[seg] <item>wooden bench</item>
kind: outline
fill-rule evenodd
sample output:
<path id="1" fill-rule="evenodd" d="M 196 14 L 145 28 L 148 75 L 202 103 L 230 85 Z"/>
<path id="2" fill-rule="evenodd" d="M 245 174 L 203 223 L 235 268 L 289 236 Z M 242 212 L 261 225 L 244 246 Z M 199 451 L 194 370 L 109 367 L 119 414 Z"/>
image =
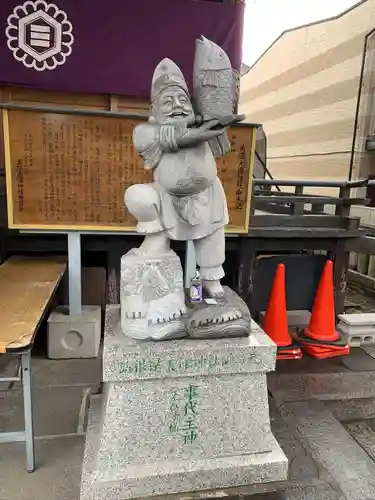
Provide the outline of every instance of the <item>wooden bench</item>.
<path id="1" fill-rule="evenodd" d="M 24 431 L 0 433 L 0 443 L 21 441 L 26 443 L 26 459 L 28 472 L 33 472 L 35 468 L 32 405 L 31 374 L 30 369 L 31 351 L 36 333 L 65 271 L 67 263 L 61 259 L 49 258 L 12 257 L 0 266 L 0 355 L 7 354 L 13 354 L 21 357 L 19 375 L 14 377 L 0 377 L 0 382 L 7 382 L 22 381 L 25 427 Z"/>

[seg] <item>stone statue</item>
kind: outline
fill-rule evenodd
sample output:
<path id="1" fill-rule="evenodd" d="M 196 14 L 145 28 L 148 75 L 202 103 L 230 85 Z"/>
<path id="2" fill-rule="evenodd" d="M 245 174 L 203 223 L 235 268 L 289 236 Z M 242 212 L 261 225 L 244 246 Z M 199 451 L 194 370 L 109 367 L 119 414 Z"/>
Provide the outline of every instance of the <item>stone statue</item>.
<path id="1" fill-rule="evenodd" d="M 224 275 L 225 245 L 224 227 L 229 221 L 225 193 L 218 177 L 215 158 L 226 154 L 231 148 L 226 131 L 227 127 L 245 118 L 236 114 L 239 91 L 239 75 L 232 68 L 228 57 L 224 51 L 212 42 L 203 37 L 197 41 L 194 69 L 194 106 L 182 72 L 174 62 L 166 58 L 157 65 L 152 79 L 150 116 L 148 122 L 136 126 L 133 135 L 134 146 L 143 159 L 145 168 L 153 170 L 153 183 L 129 186 L 125 194 L 125 203 L 129 211 L 138 220 L 137 231 L 146 236 L 138 251 L 123 256 L 122 267 L 122 308 L 123 330 L 136 338 L 170 338 L 182 335 L 181 325 L 187 312 L 182 281 L 182 270 L 176 262 L 177 255 L 170 249 L 169 240 L 193 240 L 204 292 L 210 297 L 219 300 L 221 304 L 226 293 L 220 282 Z M 210 321 L 219 324 L 242 317 L 238 310 L 221 314 L 213 318 L 210 310 Z M 146 285 L 142 267 L 154 267 L 154 282 Z M 166 276 L 165 271 L 168 261 L 173 262 L 174 272 Z M 151 287 L 154 292 L 145 297 L 144 289 Z M 150 325 L 155 333 L 145 331 L 145 325 Z M 138 288 L 137 293 L 130 293 L 131 287 Z M 161 323 L 165 332 L 160 334 Z"/>

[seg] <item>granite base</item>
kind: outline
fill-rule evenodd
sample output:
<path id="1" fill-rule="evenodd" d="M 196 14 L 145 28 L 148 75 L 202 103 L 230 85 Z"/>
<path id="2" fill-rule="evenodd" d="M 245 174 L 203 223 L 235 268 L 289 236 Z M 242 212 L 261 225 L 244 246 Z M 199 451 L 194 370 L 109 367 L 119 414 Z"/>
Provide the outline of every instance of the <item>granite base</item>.
<path id="1" fill-rule="evenodd" d="M 275 488 L 269 487 L 268 491 L 280 489 L 280 481 L 286 481 L 288 472 L 288 462 L 283 451 L 273 436 L 270 445 L 270 451 L 263 453 L 257 453 L 212 459 L 188 461 L 173 461 L 167 464 L 161 463 L 150 467 L 146 466 L 120 470 L 112 478 L 100 479 L 100 472 L 96 469 L 97 459 L 101 435 L 101 426 L 103 402 L 96 396 L 90 406 L 82 475 L 80 500 L 126 500 L 132 498 L 144 498 L 162 495 L 173 495 L 174 500 L 186 498 L 188 493 L 208 491 L 211 498 L 226 496 L 225 491 L 238 487 L 249 486 L 257 494 L 257 486 L 266 483 L 275 483 Z M 246 495 L 253 494 L 247 488 Z"/>
<path id="2" fill-rule="evenodd" d="M 251 327 L 251 336 L 243 338 L 200 340 L 187 339 L 162 342 L 139 341 L 126 337 L 121 331 L 119 306 L 107 306 L 103 358 L 103 392 L 99 409 L 91 409 L 91 422 L 87 437 L 85 460 L 83 472 L 81 500 L 116 500 L 185 493 L 216 488 L 230 488 L 245 485 L 284 481 L 287 476 L 287 460 L 271 433 L 269 415 L 266 374 L 275 367 L 276 346 L 253 321 Z"/>

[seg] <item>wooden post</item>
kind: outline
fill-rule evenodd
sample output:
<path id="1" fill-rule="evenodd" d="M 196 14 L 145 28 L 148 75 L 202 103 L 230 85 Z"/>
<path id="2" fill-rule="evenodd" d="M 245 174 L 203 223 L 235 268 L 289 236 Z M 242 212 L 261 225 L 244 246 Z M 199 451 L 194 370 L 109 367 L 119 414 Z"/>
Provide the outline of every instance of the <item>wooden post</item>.
<path id="1" fill-rule="evenodd" d="M 292 203 L 291 208 L 291 215 L 303 215 L 304 211 L 304 204 L 300 202 L 296 203 Z M 301 185 L 295 187 L 295 195 L 298 196 L 302 196 L 303 192 L 303 186 Z"/>
<path id="2" fill-rule="evenodd" d="M 346 240 L 338 240 L 334 253 L 334 279 L 335 301 L 335 312 L 337 317 L 340 314 L 344 313 L 345 300 L 347 289 L 347 275 L 349 264 L 349 252 L 345 249 L 346 244 Z"/>
<path id="3" fill-rule="evenodd" d="M 335 215 L 345 216 L 349 216 L 350 214 L 350 206 L 348 203 L 347 205 L 343 204 L 344 205 L 338 205 L 336 206 Z M 349 199 L 351 190 L 347 187 L 341 187 L 339 193 L 339 197 L 344 200 L 344 201 Z"/>

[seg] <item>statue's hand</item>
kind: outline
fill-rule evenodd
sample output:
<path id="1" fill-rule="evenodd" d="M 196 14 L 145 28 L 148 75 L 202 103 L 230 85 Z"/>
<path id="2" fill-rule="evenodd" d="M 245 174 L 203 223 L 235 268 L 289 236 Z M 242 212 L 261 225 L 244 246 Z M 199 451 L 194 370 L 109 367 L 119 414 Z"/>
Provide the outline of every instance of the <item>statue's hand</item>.
<path id="1" fill-rule="evenodd" d="M 200 126 L 195 128 L 190 128 L 184 131 L 184 132 L 181 136 L 176 138 L 179 147 L 186 147 L 191 146 L 200 142 L 208 141 L 220 135 L 226 131 L 227 127 L 218 127 L 219 123 L 220 123 L 218 119 L 214 119 L 204 123 Z"/>

